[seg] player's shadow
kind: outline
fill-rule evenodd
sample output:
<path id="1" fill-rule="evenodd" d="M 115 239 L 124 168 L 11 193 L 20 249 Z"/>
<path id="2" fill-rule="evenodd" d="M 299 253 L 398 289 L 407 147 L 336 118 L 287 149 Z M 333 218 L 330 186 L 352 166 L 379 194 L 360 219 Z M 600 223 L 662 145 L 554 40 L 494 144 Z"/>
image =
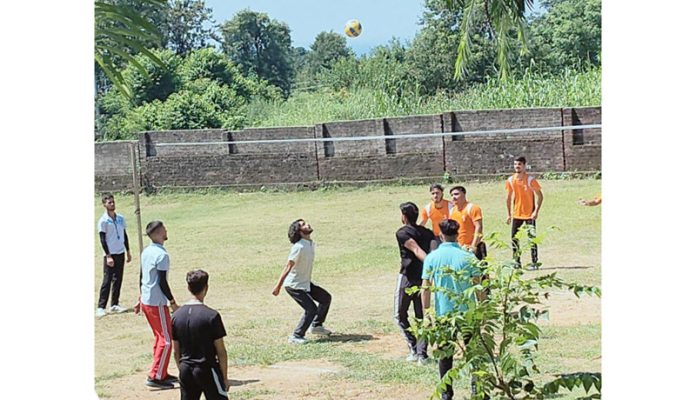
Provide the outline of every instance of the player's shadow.
<path id="1" fill-rule="evenodd" d="M 561 266 L 547 267 L 543 267 L 543 266 L 538 269 L 540 270 L 547 270 L 566 269 L 586 269 L 595 268 L 592 266 Z"/>
<path id="2" fill-rule="evenodd" d="M 260 380 L 259 379 L 239 380 L 232 379 L 228 379 L 230 386 L 242 386 L 253 383 L 260 382 Z"/>
<path id="3" fill-rule="evenodd" d="M 323 337 L 314 341 L 319 343 L 326 342 L 362 342 L 372 340 L 375 338 L 371 335 L 359 334 L 332 334 L 329 336 Z"/>

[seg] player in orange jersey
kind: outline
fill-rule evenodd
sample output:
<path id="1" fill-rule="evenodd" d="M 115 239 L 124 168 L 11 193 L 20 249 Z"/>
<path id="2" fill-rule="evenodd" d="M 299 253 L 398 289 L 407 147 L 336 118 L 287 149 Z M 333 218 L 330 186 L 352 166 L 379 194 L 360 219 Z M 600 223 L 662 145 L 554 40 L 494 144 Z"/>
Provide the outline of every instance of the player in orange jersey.
<path id="1" fill-rule="evenodd" d="M 450 219 L 457 221 L 459 225 L 457 241 L 461 247 L 470 251 L 480 260 L 484 259 L 487 253 L 485 244 L 482 240 L 483 236 L 483 218 L 481 208 L 477 205 L 466 200 L 466 189 L 462 186 L 456 186 L 450 189 L 450 193 L 452 197 L 453 206 L 450 212 Z"/>
<path id="2" fill-rule="evenodd" d="M 512 223 L 512 233 L 513 255 L 518 266 L 520 266 L 519 244 L 515 236 L 522 225 L 529 225 L 529 233 L 531 237 L 535 237 L 536 221 L 543 202 L 543 195 L 541 187 L 535 178 L 527 174 L 526 169 L 526 161 L 525 157 L 517 157 L 514 162 L 514 169 L 515 173 L 506 180 L 505 186 L 507 194 L 506 200 L 507 212 L 507 217 L 506 224 Z M 539 265 L 538 260 L 538 250 L 536 244 L 532 244 L 531 251 L 532 263 L 530 269 L 538 269 Z M 512 207 L 514 199 L 514 210 Z"/>
<path id="3" fill-rule="evenodd" d="M 424 205 L 421 211 L 421 217 L 420 225 L 425 226 L 430 219 L 433 233 L 436 237 L 436 241 L 440 244 L 439 237 L 440 232 L 439 223 L 443 220 L 448 219 L 453 206 L 451 202 L 443 198 L 444 188 L 439 184 L 434 184 L 430 186 L 431 200 L 428 204 Z"/>

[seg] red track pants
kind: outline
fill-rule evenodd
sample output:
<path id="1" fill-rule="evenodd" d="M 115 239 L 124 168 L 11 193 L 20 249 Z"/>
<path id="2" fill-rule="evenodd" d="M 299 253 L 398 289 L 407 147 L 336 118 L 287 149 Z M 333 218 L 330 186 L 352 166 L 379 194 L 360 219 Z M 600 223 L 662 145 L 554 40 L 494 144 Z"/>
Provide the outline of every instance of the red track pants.
<path id="1" fill-rule="evenodd" d="M 146 317 L 155 337 L 153 349 L 153 362 L 148 377 L 154 379 L 160 380 L 165 379 L 168 375 L 167 368 L 169 363 L 172 350 L 172 327 L 169 307 L 165 305 L 157 306 L 152 306 L 141 304 L 141 308 Z"/>

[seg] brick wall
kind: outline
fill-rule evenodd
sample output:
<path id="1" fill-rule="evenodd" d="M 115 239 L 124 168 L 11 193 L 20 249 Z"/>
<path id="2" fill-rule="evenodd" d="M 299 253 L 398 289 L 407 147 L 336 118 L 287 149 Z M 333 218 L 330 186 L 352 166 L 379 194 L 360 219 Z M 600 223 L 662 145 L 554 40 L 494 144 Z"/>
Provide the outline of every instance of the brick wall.
<path id="1" fill-rule="evenodd" d="M 109 191 L 121 191 L 131 189 L 133 180 L 132 175 L 132 163 L 130 155 L 130 146 L 137 141 L 118 141 L 116 142 L 101 142 L 95 143 L 95 162 L 94 166 L 95 176 L 95 190 L 100 192 Z"/>
<path id="2" fill-rule="evenodd" d="M 393 139 L 388 136 L 441 132 L 461 132 L 481 130 L 560 126 L 601 123 L 601 108 L 543 108 L 538 109 L 463 111 L 432 115 L 325 123 L 307 127 L 259 128 L 230 131 L 220 129 L 158 132 L 142 132 L 138 144 L 141 179 L 142 185 L 154 189 L 162 187 L 191 187 L 285 185 L 314 186 L 322 182 L 364 182 L 374 180 L 433 178 L 442 176 L 445 169 L 456 177 L 497 175 L 509 172 L 514 158 L 520 155 L 526 156 L 531 170 L 539 173 L 549 171 L 592 171 L 601 169 L 601 129 L 518 133 L 472 133 L 454 137 Z M 127 142 L 95 143 L 95 185 L 98 190 L 123 190 L 130 187 L 131 178 Z M 293 138 L 339 138 L 356 136 L 387 136 L 375 140 L 284 143 L 265 144 L 223 143 L 202 145 L 164 146 L 165 143 L 201 143 Z"/>
<path id="3" fill-rule="evenodd" d="M 470 174 L 495 174 L 509 171 L 515 157 L 523 155 L 527 157 L 529 166 L 534 171 L 563 171 L 563 155 L 562 136 L 560 132 L 526 132 L 522 133 L 479 133 L 445 137 L 445 162 L 447 170 L 455 177 Z M 445 132 L 463 132 L 485 130 L 528 128 L 562 126 L 562 116 L 561 109 L 551 108 L 535 109 L 493 110 L 453 112 L 443 114 L 443 128 Z"/>
<path id="4" fill-rule="evenodd" d="M 583 129 L 563 131 L 563 142 L 565 158 L 565 163 L 564 170 L 569 171 L 592 171 L 601 170 L 601 129 Z M 601 124 L 601 108 L 565 108 L 563 111 L 563 125 L 582 125 Z"/>

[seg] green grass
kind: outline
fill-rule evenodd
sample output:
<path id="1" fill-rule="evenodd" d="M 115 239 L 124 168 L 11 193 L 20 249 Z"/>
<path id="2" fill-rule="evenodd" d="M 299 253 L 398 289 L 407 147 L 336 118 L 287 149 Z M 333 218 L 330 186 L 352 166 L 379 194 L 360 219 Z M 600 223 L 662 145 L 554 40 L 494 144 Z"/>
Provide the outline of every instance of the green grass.
<path id="1" fill-rule="evenodd" d="M 377 186 L 285 193 L 237 193 L 223 190 L 141 196 L 142 223 L 161 218 L 167 226 L 169 239 L 165 244 L 171 256 L 170 286 L 180 303 L 188 298 L 184 277 L 190 269 L 202 268 L 210 273 L 210 288 L 206 303 L 221 312 L 228 334 L 226 341 L 231 366 L 268 365 L 284 361 L 322 359 L 346 367 L 338 375 L 328 378 L 343 382 L 395 385 L 407 383 L 431 390 L 437 381 L 437 365 L 427 367 L 427 372 L 401 361 L 402 356 L 385 358 L 378 350 L 367 353 L 356 348 L 360 343 L 369 343 L 369 336 L 398 334 L 392 319 L 392 285 L 398 271 L 399 260 L 394 233 L 400 226 L 399 203 L 411 200 L 422 206 L 429 200 L 427 186 Z M 600 249 L 601 207 L 581 207 L 576 204 L 578 197 L 591 197 L 601 192 L 601 180 L 541 180 L 545 200 L 539 217 L 538 230 L 543 232 L 553 226 L 557 227 L 539 248 L 540 260 L 562 278 L 584 284 L 601 285 Z M 285 343 L 302 310 L 283 293 L 277 298 L 270 294 L 286 259 L 290 245 L 286 235 L 289 222 L 301 217 L 312 223 L 317 249 L 313 280 L 331 292 L 334 299 L 326 325 L 343 335 L 354 335 L 356 342 L 320 342 L 301 347 L 290 346 Z M 105 317 L 95 323 L 95 374 L 98 393 L 110 396 L 106 383 L 120 377 L 136 374 L 145 375 L 151 361 L 152 333 L 144 318 L 124 314 Z M 550 326 L 545 326 L 538 356 L 538 364 L 546 381 L 557 373 L 601 370 L 599 321 L 591 325 L 553 326 L 553 312 Z M 510 228 L 505 223 L 504 182 L 465 183 L 469 199 L 483 207 L 485 233 L 497 231 L 508 237 Z M 117 195 L 117 211 L 126 217 L 132 250 L 137 254 L 137 233 L 132 196 Z M 137 300 L 138 259 L 126 265 L 121 304 L 130 306 Z M 95 308 L 101 277 L 101 249 L 95 232 Z M 239 397 L 249 399 L 270 394 L 246 387 Z M 489 252 L 496 257 L 510 257 L 509 250 L 494 249 Z M 100 201 L 95 198 L 95 223 L 103 211 Z"/>
<path id="2" fill-rule="evenodd" d="M 532 73 L 505 81 L 493 79 L 484 84 L 474 85 L 461 92 L 453 93 L 439 93 L 433 96 L 427 96 L 405 93 L 401 97 L 387 93 L 381 88 L 366 88 L 362 87 L 338 90 L 325 89 L 315 92 L 296 92 L 285 101 L 270 102 L 260 101 L 253 102 L 249 105 L 247 115 L 247 126 L 258 127 L 300 126 L 312 125 L 324 122 L 415 115 L 427 115 L 459 110 L 505 109 L 516 108 L 601 106 L 601 67 L 582 72 L 568 70 L 556 76 L 541 75 Z"/>

